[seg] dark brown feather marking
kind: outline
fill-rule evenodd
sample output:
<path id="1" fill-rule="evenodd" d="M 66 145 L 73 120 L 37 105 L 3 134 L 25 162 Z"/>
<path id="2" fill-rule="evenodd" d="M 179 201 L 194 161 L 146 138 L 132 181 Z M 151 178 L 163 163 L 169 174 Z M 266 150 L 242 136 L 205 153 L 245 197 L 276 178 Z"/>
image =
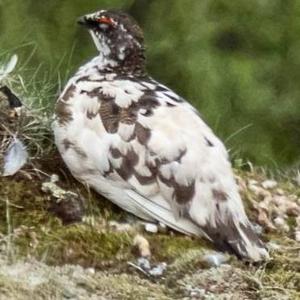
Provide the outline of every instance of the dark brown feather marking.
<path id="1" fill-rule="evenodd" d="M 137 154 L 135 153 L 133 149 L 129 149 L 126 154 L 127 155 L 122 155 L 122 162 L 120 167 L 116 169 L 116 171 L 123 179 L 127 181 L 134 173 L 135 172 L 134 169 L 135 165 L 137 164 L 139 159 Z"/>
<path id="2" fill-rule="evenodd" d="M 137 118 L 136 109 L 136 105 L 134 104 L 133 103 L 130 107 L 126 108 L 122 108 L 120 112 L 120 122 L 129 125 L 131 125 L 135 123 Z"/>
<path id="3" fill-rule="evenodd" d="M 214 147 L 214 145 L 208 138 L 204 137 L 206 142 L 209 147 Z"/>
<path id="4" fill-rule="evenodd" d="M 110 175 L 114 172 L 114 169 L 110 161 L 109 162 L 109 166 L 108 170 L 104 171 L 103 176 L 106 177 Z"/>
<path id="5" fill-rule="evenodd" d="M 60 100 L 59 100 L 56 105 L 55 107 L 55 111 L 57 118 L 58 121 L 60 125 L 65 125 L 73 120 L 73 117 L 71 112 L 69 108 L 69 104 L 65 103 Z"/>
<path id="6" fill-rule="evenodd" d="M 243 258 L 247 253 L 246 245 L 238 229 L 236 224 L 234 224 L 232 216 L 228 216 L 226 220 L 221 221 L 220 218 L 216 218 L 216 225 L 214 226 L 207 225 L 201 227 L 208 235 L 212 240 L 218 249 L 222 251 L 226 251 L 230 253 L 235 254 L 239 259 Z M 261 248 L 265 248 L 263 244 L 251 227 L 251 224 L 247 224 L 246 226 L 241 223 L 239 223 L 240 228 L 250 241 L 255 245 Z"/>
<path id="7" fill-rule="evenodd" d="M 101 104 L 99 112 L 103 125 L 107 132 L 112 133 L 116 133 L 118 129 L 119 117 L 120 108 L 112 101 L 102 101 Z"/>
<path id="8" fill-rule="evenodd" d="M 74 96 L 75 90 L 76 90 L 76 86 L 72 84 L 65 92 L 62 97 L 63 102 L 64 101 L 67 101 Z"/>
<path id="9" fill-rule="evenodd" d="M 212 192 L 214 198 L 218 201 L 226 201 L 228 198 L 228 194 L 227 196 L 226 192 L 223 191 L 218 189 L 213 189 Z"/>
<path id="10" fill-rule="evenodd" d="M 137 179 L 141 185 L 148 185 L 153 183 L 156 182 L 156 177 L 154 173 L 153 173 L 149 176 L 145 176 L 140 174 L 136 171 L 135 170 L 134 175 Z"/>
<path id="11" fill-rule="evenodd" d="M 70 149 L 71 149 L 75 152 L 83 159 L 87 158 L 87 154 L 80 148 L 75 144 L 68 139 L 66 137 L 62 142 L 66 151 Z"/>
<path id="12" fill-rule="evenodd" d="M 139 123 L 137 122 L 135 126 L 135 134 L 140 144 L 145 145 L 146 145 L 149 140 L 151 136 L 151 133 L 150 129 L 144 127 Z"/>
<path id="13" fill-rule="evenodd" d="M 70 145 L 70 149 L 71 149 L 79 155 L 82 159 L 86 159 L 87 158 L 87 154 L 80 148 L 76 145 L 72 144 Z"/>
<path id="14" fill-rule="evenodd" d="M 164 178 L 160 172 L 159 175 L 159 179 L 165 184 L 169 187 L 173 188 L 174 189 L 173 196 L 177 203 L 182 205 L 187 203 L 191 201 L 195 193 L 195 181 L 192 182 L 188 185 L 182 185 L 177 182 L 173 176 L 169 179 Z"/>
<path id="15" fill-rule="evenodd" d="M 86 115 L 88 119 L 92 119 L 96 117 L 97 115 L 98 117 L 98 113 L 99 112 L 95 113 L 91 111 L 87 111 Z"/>
<path id="16" fill-rule="evenodd" d="M 117 158 L 116 159 L 121 157 L 122 155 L 119 149 L 111 147 L 110 150 L 111 153 L 113 158 Z"/>
<path id="17" fill-rule="evenodd" d="M 67 151 L 73 144 L 69 139 L 65 138 L 62 142 L 63 145 L 65 150 Z"/>

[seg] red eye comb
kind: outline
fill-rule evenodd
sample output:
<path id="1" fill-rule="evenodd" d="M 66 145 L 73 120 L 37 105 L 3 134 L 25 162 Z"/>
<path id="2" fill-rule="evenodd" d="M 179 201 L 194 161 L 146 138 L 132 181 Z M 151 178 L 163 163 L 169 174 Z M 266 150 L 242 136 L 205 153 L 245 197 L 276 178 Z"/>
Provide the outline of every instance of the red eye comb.
<path id="1" fill-rule="evenodd" d="M 107 24 L 110 25 L 114 25 L 114 23 L 112 19 L 107 17 L 99 17 L 101 18 L 97 18 L 96 21 L 99 23 Z"/>

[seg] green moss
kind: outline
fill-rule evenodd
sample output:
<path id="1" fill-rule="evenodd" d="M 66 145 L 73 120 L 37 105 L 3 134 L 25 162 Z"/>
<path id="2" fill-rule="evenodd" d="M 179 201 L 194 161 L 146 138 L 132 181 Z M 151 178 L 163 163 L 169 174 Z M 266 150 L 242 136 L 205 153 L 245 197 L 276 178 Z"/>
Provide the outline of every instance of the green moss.
<path id="1" fill-rule="evenodd" d="M 9 232 L 9 238 L 2 239 L 2 244 L 14 260 L 24 257 L 33 257 L 48 264 L 55 265 L 73 264 L 90 267 L 116 274 L 116 276 L 106 275 L 100 278 L 106 282 L 110 282 L 112 288 L 122 295 L 123 299 L 131 299 L 132 292 L 137 294 L 136 299 L 144 299 L 146 291 L 142 287 L 145 283 L 138 287 L 134 286 L 135 278 L 122 274 L 128 272 L 127 261 L 133 261 L 137 258 L 133 255 L 132 243 L 135 233 L 117 232 L 111 230 L 107 225 L 107 221 L 111 219 L 118 220 L 123 219 L 125 214 L 108 201 L 85 189 L 70 178 L 60 183 L 66 188 L 79 191 L 87 201 L 86 217 L 93 221 L 64 226 L 58 218 L 48 211 L 50 197 L 41 191 L 41 181 L 28 179 L 17 176 L 13 178 L 0 178 L 0 232 L 6 237 Z M 263 266 L 250 268 L 241 262 L 231 261 L 230 264 L 237 273 L 244 274 L 241 280 L 245 282 L 245 286 L 241 285 L 240 293 L 268 299 L 280 295 L 286 295 L 288 299 L 300 299 L 300 276 L 299 245 L 294 241 L 279 234 L 268 234 L 267 238 L 280 245 L 280 249 L 271 254 L 272 260 Z M 199 275 L 205 269 L 200 258 L 205 249 L 211 249 L 212 245 L 204 240 L 191 238 L 177 233 L 170 234 L 144 234 L 150 243 L 152 254 L 151 263 L 164 261 L 168 263 L 168 269 L 164 279 L 160 280 L 157 285 L 151 287 L 154 295 L 156 288 L 161 300 L 168 295 L 172 298 L 181 297 L 185 295 L 183 288 L 178 282 L 188 276 L 192 278 L 194 273 Z M 255 196 L 247 190 L 243 195 L 248 213 L 255 219 L 255 211 L 252 207 L 251 198 Z M 5 278 L 0 277 L 0 292 L 6 292 L 11 293 L 15 287 L 12 283 L 5 283 Z M 239 172 L 241 176 L 259 181 L 264 179 L 263 174 Z M 93 285 L 92 289 L 101 293 L 110 293 L 111 289 L 103 291 L 103 286 L 94 281 L 90 281 L 86 284 Z M 296 187 L 282 181 L 278 186 L 292 193 L 298 191 Z M 26 290 L 26 286 L 20 286 L 17 295 Z M 294 220 L 290 219 L 289 225 L 294 226 Z M 51 292 L 53 288 L 48 285 L 47 289 Z M 62 289 L 58 297 L 62 295 Z M 226 278 L 221 279 L 226 282 Z"/>
<path id="2" fill-rule="evenodd" d="M 0 198 L 4 200 L 0 201 L 0 231 L 5 235 L 9 229 L 12 237 L 10 241 L 15 258 L 28 256 L 35 257 L 51 264 L 60 265 L 66 263 L 71 263 L 102 268 L 107 265 L 116 267 L 121 262 L 125 262 L 134 258 L 132 254 L 132 248 L 134 233 L 114 232 L 107 227 L 107 221 L 111 219 L 118 220 L 124 217 L 124 213 L 106 200 L 100 202 L 95 194 L 82 188 L 80 192 L 88 202 L 87 209 L 87 217 L 92 219 L 93 225 L 85 223 L 63 226 L 61 221 L 48 211 L 49 203 L 49 197 L 41 191 L 41 182 L 37 181 L 6 179 L 0 179 Z M 150 235 L 145 235 L 150 242 L 153 261 L 162 261 L 171 262 L 189 249 L 197 249 L 210 246 L 207 242 L 177 234 L 168 235 L 162 234 Z"/>
<path id="3" fill-rule="evenodd" d="M 148 239 L 152 248 L 152 252 L 155 258 L 156 258 L 160 261 L 172 262 L 175 258 L 176 259 L 189 250 L 195 249 L 199 249 L 208 248 L 212 246 L 205 240 L 198 239 L 185 236 L 177 234 L 173 236 L 165 235 L 157 235 L 147 236 L 147 240 Z"/>

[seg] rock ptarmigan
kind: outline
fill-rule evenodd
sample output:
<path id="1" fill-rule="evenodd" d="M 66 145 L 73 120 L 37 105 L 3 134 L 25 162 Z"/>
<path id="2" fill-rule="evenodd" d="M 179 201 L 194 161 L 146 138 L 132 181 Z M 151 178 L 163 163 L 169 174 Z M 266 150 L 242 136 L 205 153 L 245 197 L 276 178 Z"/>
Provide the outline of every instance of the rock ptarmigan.
<path id="1" fill-rule="evenodd" d="M 240 258 L 256 261 L 266 259 L 268 255 L 263 243 L 259 240 L 247 217 L 236 185 L 226 149 L 222 143 L 200 117 L 195 108 L 167 87 L 148 76 L 145 67 L 143 32 L 133 19 L 124 13 L 108 10 L 103 10 L 84 16 L 77 21 L 88 29 L 99 52 L 98 56 L 79 68 L 78 72 L 71 78 L 58 100 L 56 107 L 56 118 L 54 124 L 55 141 L 63 159 L 75 178 L 94 189 L 123 209 L 143 219 L 159 221 L 176 230 L 185 234 L 205 237 L 213 242 L 217 247 L 235 254 Z"/>

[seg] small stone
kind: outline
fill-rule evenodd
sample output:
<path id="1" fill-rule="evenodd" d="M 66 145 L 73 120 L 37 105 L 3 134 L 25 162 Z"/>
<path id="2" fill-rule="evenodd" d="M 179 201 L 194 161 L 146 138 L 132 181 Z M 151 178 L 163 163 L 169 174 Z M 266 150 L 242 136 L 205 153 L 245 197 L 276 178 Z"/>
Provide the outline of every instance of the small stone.
<path id="1" fill-rule="evenodd" d="M 282 189 L 278 188 L 277 187 L 276 192 L 277 194 L 281 196 L 283 196 L 285 193 Z"/>
<path id="2" fill-rule="evenodd" d="M 251 184 L 249 184 L 248 187 L 248 189 L 256 194 L 258 193 L 260 189 L 257 185 Z"/>
<path id="3" fill-rule="evenodd" d="M 157 233 L 158 231 L 158 226 L 156 224 L 150 223 L 146 223 L 145 226 L 145 231 L 152 233 Z"/>
<path id="4" fill-rule="evenodd" d="M 138 266 L 144 270 L 148 271 L 152 268 L 151 267 L 149 260 L 146 258 L 142 257 L 138 259 L 137 264 Z"/>
<path id="5" fill-rule="evenodd" d="M 167 267 L 167 264 L 163 262 L 164 263 L 160 263 L 160 264 L 149 271 L 149 274 L 155 277 L 159 277 L 162 276 Z"/>
<path id="6" fill-rule="evenodd" d="M 168 228 L 165 224 L 160 222 L 159 225 L 158 229 L 160 233 L 167 233 L 168 232 Z"/>
<path id="7" fill-rule="evenodd" d="M 188 296 L 194 298 L 202 299 L 205 295 L 206 294 L 206 290 L 204 289 L 192 287 L 191 285 L 186 285 L 185 290 L 186 288 L 187 294 Z"/>
<path id="8" fill-rule="evenodd" d="M 75 293 L 67 289 L 66 288 L 63 292 L 63 297 L 66 299 L 71 299 L 75 297 L 77 295 L 73 294 Z"/>
<path id="9" fill-rule="evenodd" d="M 263 227 L 260 225 L 256 223 L 254 223 L 252 224 L 253 230 L 254 230 L 256 234 L 261 235 L 263 232 Z"/>
<path id="10" fill-rule="evenodd" d="M 277 217 L 274 219 L 274 223 L 276 227 L 284 231 L 285 232 L 289 232 L 290 228 L 288 224 L 286 222 L 282 217 Z"/>
<path id="11" fill-rule="evenodd" d="M 55 183 L 59 182 L 59 180 L 60 180 L 58 175 L 56 174 L 52 174 L 50 178 L 50 182 Z"/>
<path id="12" fill-rule="evenodd" d="M 261 183 L 263 184 L 261 184 L 264 189 L 271 189 L 275 188 L 278 184 L 276 181 L 272 180 L 266 180 Z"/>
<path id="13" fill-rule="evenodd" d="M 281 217 L 277 217 L 274 219 L 274 223 L 277 227 L 281 227 L 285 224 L 286 224 L 285 220 Z"/>
<path id="14" fill-rule="evenodd" d="M 221 253 L 217 253 L 217 252 L 215 253 L 209 253 L 203 256 L 202 261 L 206 263 L 210 267 L 218 267 L 222 264 L 228 261 L 229 257 Z"/>
<path id="15" fill-rule="evenodd" d="M 295 233 L 295 240 L 298 242 L 300 242 L 300 230 L 297 230 Z"/>
<path id="16" fill-rule="evenodd" d="M 278 206 L 284 206 L 286 204 L 287 198 L 284 196 L 275 196 L 273 199 L 273 203 L 274 203 Z"/>
<path id="17" fill-rule="evenodd" d="M 194 289 L 190 292 L 190 297 L 200 298 L 205 296 L 205 290 L 203 289 L 196 288 Z"/>
<path id="18" fill-rule="evenodd" d="M 90 267 L 91 268 L 88 268 L 86 269 L 87 273 L 88 273 L 92 275 L 96 274 L 95 273 L 95 269 Z"/>
<path id="19" fill-rule="evenodd" d="M 300 207 L 297 203 L 292 201 L 288 201 L 286 207 L 286 212 L 287 214 L 292 216 L 296 216 L 300 215 Z"/>
<path id="20" fill-rule="evenodd" d="M 248 185 L 256 185 L 259 183 L 255 180 L 251 179 L 248 181 Z"/>
<path id="21" fill-rule="evenodd" d="M 133 245 L 138 248 L 140 256 L 143 257 L 150 257 L 151 255 L 150 246 L 148 240 L 141 235 L 136 235 L 133 241 Z"/>

